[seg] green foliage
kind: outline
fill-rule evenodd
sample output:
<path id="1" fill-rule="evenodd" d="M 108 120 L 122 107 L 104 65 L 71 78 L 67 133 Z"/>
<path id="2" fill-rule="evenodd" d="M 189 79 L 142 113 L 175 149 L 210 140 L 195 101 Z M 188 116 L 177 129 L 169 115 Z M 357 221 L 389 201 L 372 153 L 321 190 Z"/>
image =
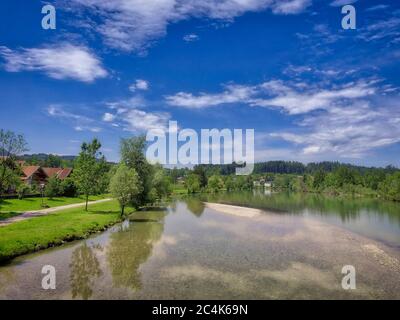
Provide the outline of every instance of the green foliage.
<path id="1" fill-rule="evenodd" d="M 208 181 L 205 168 L 201 165 L 196 165 L 195 167 L 194 165 L 193 172 L 194 174 L 198 175 L 200 184 L 200 188 L 204 188 L 207 187 Z"/>
<path id="2" fill-rule="evenodd" d="M 164 170 L 160 165 L 156 165 L 153 169 L 153 178 L 152 183 L 155 194 L 156 199 L 158 200 L 171 194 L 172 192 L 172 182 L 170 177 L 166 175 L 165 171 Z"/>
<path id="3" fill-rule="evenodd" d="M 15 161 L 17 156 L 21 153 L 27 150 L 27 145 L 25 140 L 22 135 L 18 135 L 11 131 L 6 131 L 0 128 L 0 196 L 4 193 L 9 189 L 18 187 L 20 182 L 19 175 L 19 168 Z"/>
<path id="4" fill-rule="evenodd" d="M 63 192 L 61 185 L 61 180 L 54 176 L 50 178 L 49 178 L 45 187 L 45 191 L 44 192 L 45 196 L 51 199 L 54 197 L 55 197 L 62 194 Z"/>
<path id="5" fill-rule="evenodd" d="M 379 186 L 379 190 L 382 196 L 387 199 L 391 200 L 400 201 L 400 172 L 397 172 L 392 174 L 388 174 L 383 182 L 381 182 Z"/>
<path id="6" fill-rule="evenodd" d="M 31 193 L 31 188 L 25 184 L 20 184 L 17 189 L 18 199 L 22 200 L 22 199 L 26 198 L 24 197 L 30 193 Z"/>
<path id="7" fill-rule="evenodd" d="M 221 191 L 224 187 L 224 185 L 223 181 L 219 175 L 212 175 L 208 180 L 208 185 L 207 187 L 209 191 L 213 193 L 217 193 Z"/>
<path id="8" fill-rule="evenodd" d="M 96 138 L 90 143 L 83 143 L 81 147 L 81 151 L 75 162 L 75 167 L 72 176 L 74 182 L 80 192 L 85 195 L 87 200 L 90 194 L 95 194 L 99 192 L 100 186 L 103 182 L 104 177 L 105 173 L 104 167 L 105 159 L 98 150 L 101 148 L 101 144 Z M 87 209 L 87 204 L 88 200 L 86 202 L 86 211 Z"/>
<path id="9" fill-rule="evenodd" d="M 78 195 L 78 191 L 77 187 L 74 182 L 72 178 L 69 177 L 69 178 L 64 179 L 61 183 L 61 185 L 62 195 L 68 197 L 75 197 Z"/>
<path id="10" fill-rule="evenodd" d="M 125 164 L 129 168 L 134 169 L 138 175 L 138 179 L 140 184 L 140 190 L 139 194 L 131 199 L 131 203 L 133 207 L 137 208 L 144 205 L 152 200 L 150 196 L 150 192 L 152 188 L 153 168 L 148 162 L 145 156 L 145 152 L 146 142 L 145 136 L 135 137 L 121 140 L 121 146 L 120 150 L 121 154 L 121 162 Z"/>
<path id="11" fill-rule="evenodd" d="M 129 168 L 122 162 L 118 167 L 114 175 L 111 179 L 110 184 L 110 191 L 113 197 L 117 199 L 120 205 L 121 209 L 121 216 L 125 215 L 124 214 L 124 209 L 132 200 L 134 198 L 138 196 L 142 190 L 142 185 L 140 184 L 139 177 L 137 173 L 134 168 Z"/>
<path id="12" fill-rule="evenodd" d="M 187 176 L 185 180 L 185 184 L 189 194 L 196 193 L 200 191 L 201 189 L 200 181 L 200 177 L 196 174 L 192 173 Z"/>

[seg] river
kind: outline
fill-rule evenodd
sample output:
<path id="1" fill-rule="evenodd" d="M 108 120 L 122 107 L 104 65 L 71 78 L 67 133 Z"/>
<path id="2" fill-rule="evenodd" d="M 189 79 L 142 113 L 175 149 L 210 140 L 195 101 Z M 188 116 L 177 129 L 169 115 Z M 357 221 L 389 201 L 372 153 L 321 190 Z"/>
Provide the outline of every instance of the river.
<path id="1" fill-rule="evenodd" d="M 190 197 L 174 200 L 163 210 L 135 212 L 126 221 L 90 238 L 14 259 L 11 263 L 0 267 L 0 299 L 312 299 L 400 299 L 400 204 L 371 199 L 341 199 L 312 195 L 290 194 L 270 194 L 259 191 Z M 204 201 L 251 207 L 262 209 L 262 214 L 252 218 L 232 215 L 211 209 L 204 205 Z M 56 271 L 56 290 L 44 290 L 41 286 L 43 276 L 41 272 L 44 265 L 54 266 Z M 354 266 L 356 273 L 356 290 L 346 290 L 342 289 L 342 268 L 349 265 Z"/>

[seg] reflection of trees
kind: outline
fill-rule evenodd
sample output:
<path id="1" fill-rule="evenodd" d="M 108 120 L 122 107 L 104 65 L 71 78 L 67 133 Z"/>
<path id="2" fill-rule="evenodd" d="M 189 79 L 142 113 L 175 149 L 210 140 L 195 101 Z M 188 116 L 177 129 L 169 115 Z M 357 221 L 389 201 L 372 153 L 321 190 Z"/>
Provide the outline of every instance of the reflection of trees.
<path id="1" fill-rule="evenodd" d="M 270 210 L 278 212 L 281 211 L 292 214 L 302 213 L 306 209 L 312 210 L 313 212 L 323 216 L 335 215 L 340 217 L 342 221 L 346 221 L 359 218 L 362 212 L 366 212 L 372 215 L 381 216 L 387 216 L 391 222 L 400 224 L 400 203 L 385 201 L 379 199 L 369 198 L 332 197 L 316 194 L 288 193 L 278 193 L 267 196 L 260 194 L 254 194 L 250 192 L 232 192 L 216 195 L 207 195 L 206 201 L 253 207 L 261 209 Z"/>
<path id="2" fill-rule="evenodd" d="M 91 297 L 92 293 L 91 287 L 93 283 L 94 278 L 101 276 L 101 272 L 97 258 L 92 249 L 85 244 L 81 246 L 74 250 L 72 254 L 72 260 L 70 265 L 71 271 L 70 279 L 72 290 L 72 297 L 74 298 L 80 296 L 85 300 Z"/>
<path id="3" fill-rule="evenodd" d="M 140 265 L 147 261 L 152 252 L 154 243 L 160 239 L 163 231 L 163 220 L 165 213 L 161 211 L 157 212 L 137 212 L 131 218 L 131 223 L 129 228 L 123 229 L 111 235 L 111 241 L 107 253 L 107 258 L 111 271 L 114 285 L 117 287 L 128 287 L 136 290 L 141 288 L 141 282 L 139 269 Z"/>
<path id="4" fill-rule="evenodd" d="M 198 199 L 193 197 L 190 197 L 185 200 L 188 210 L 190 210 L 195 216 L 199 217 L 203 214 L 205 207 L 204 203 Z"/>

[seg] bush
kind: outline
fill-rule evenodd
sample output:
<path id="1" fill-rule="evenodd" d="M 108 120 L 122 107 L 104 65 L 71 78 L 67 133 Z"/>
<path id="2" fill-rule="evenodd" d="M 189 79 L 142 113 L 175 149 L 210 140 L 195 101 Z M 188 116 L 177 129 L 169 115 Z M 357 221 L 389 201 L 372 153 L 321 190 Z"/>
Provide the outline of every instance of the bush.
<path id="1" fill-rule="evenodd" d="M 31 193 L 31 188 L 28 186 L 24 184 L 21 184 L 17 189 L 18 199 L 23 199 L 27 194 Z"/>
<path id="2" fill-rule="evenodd" d="M 51 199 L 52 198 L 58 195 L 62 194 L 61 181 L 56 177 L 52 177 L 50 178 L 49 178 L 48 182 L 45 188 L 45 196 Z"/>
<path id="3" fill-rule="evenodd" d="M 62 195 L 68 197 L 76 197 L 78 194 L 78 190 L 75 184 L 71 178 L 67 178 L 61 182 Z"/>

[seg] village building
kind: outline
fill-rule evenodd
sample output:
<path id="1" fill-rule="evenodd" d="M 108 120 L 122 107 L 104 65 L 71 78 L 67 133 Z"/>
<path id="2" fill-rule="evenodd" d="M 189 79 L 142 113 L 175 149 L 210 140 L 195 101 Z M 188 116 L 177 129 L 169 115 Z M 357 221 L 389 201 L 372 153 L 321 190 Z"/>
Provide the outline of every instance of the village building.
<path id="1" fill-rule="evenodd" d="M 21 166 L 21 170 L 23 174 L 21 180 L 25 183 L 30 186 L 35 184 L 39 185 L 42 184 L 46 184 L 49 178 L 53 177 L 57 177 L 58 179 L 63 180 L 69 177 L 72 172 L 72 168 L 49 168 L 37 166 Z"/>

